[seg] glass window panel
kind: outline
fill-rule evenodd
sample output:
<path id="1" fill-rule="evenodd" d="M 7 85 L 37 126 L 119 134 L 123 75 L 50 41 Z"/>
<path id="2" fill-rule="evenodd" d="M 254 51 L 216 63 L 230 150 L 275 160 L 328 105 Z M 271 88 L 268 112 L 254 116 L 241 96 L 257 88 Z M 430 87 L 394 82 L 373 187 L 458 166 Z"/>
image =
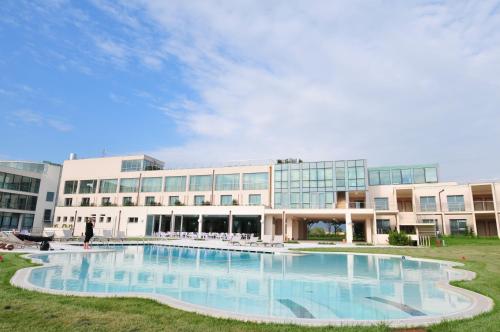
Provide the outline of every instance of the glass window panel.
<path id="1" fill-rule="evenodd" d="M 212 176 L 210 175 L 193 175 L 195 176 L 190 176 L 190 180 L 189 189 L 191 191 L 211 191 L 212 189 Z"/>
<path id="2" fill-rule="evenodd" d="M 462 235 L 468 234 L 468 232 L 467 221 L 464 219 L 450 219 L 450 226 L 451 234 L 453 235 L 460 234 L 464 234 Z"/>
<path id="3" fill-rule="evenodd" d="M 310 176 L 310 180 L 316 180 L 318 179 L 318 175 L 317 170 L 316 168 L 312 168 L 311 170 L 310 168 L 310 174 L 309 172 Z"/>
<path id="4" fill-rule="evenodd" d="M 82 180 L 80 181 L 79 192 L 80 194 L 85 193 L 95 193 L 97 188 L 97 180 Z"/>
<path id="5" fill-rule="evenodd" d="M 77 190 L 77 187 L 78 181 L 65 181 L 64 190 L 64 194 L 75 194 Z"/>
<path id="6" fill-rule="evenodd" d="M 348 179 L 356 179 L 357 175 L 356 177 L 356 168 L 354 167 L 349 167 L 348 170 Z"/>
<path id="7" fill-rule="evenodd" d="M 137 178 L 127 178 L 123 179 L 120 179 L 120 185 L 119 192 L 121 193 L 134 192 L 138 192 L 139 186 L 139 179 Z"/>
<path id="8" fill-rule="evenodd" d="M 369 173 L 369 184 L 373 186 L 376 185 L 380 185 L 380 182 L 379 171 L 374 170 L 370 170 Z"/>
<path id="9" fill-rule="evenodd" d="M 116 179 L 102 179 L 104 180 L 100 180 L 99 189 L 99 193 L 116 193 L 118 186 L 118 180 Z"/>
<path id="10" fill-rule="evenodd" d="M 401 174 L 401 170 L 399 169 L 393 169 L 392 172 L 392 183 L 395 184 L 401 184 L 402 182 Z"/>
<path id="11" fill-rule="evenodd" d="M 121 170 L 123 172 L 136 171 L 140 171 L 142 170 L 143 160 L 139 160 L 124 160 L 122 161 Z"/>
<path id="12" fill-rule="evenodd" d="M 425 183 L 425 172 L 423 168 L 414 168 L 413 171 L 414 183 L 418 184 Z"/>
<path id="13" fill-rule="evenodd" d="M 169 177 L 165 177 L 165 191 L 168 192 L 182 192 L 186 190 L 186 176 L 167 176 Z"/>
<path id="14" fill-rule="evenodd" d="M 412 174 L 411 169 L 402 169 L 401 172 L 402 184 L 411 184 L 413 183 L 412 178 Z"/>
<path id="15" fill-rule="evenodd" d="M 345 167 L 345 161 L 336 161 L 335 164 L 336 167 L 340 167 L 341 168 Z"/>
<path id="16" fill-rule="evenodd" d="M 356 160 L 356 166 L 364 166 L 364 160 Z"/>
<path id="17" fill-rule="evenodd" d="M 356 167 L 356 174 L 357 178 L 365 178 L 365 168 L 363 167 Z"/>
<path id="18" fill-rule="evenodd" d="M 250 194 L 249 197 L 249 205 L 261 205 L 261 195 L 259 194 Z"/>
<path id="19" fill-rule="evenodd" d="M 421 196 L 420 199 L 421 211 L 428 212 L 436 211 L 436 200 L 434 196 Z"/>
<path id="20" fill-rule="evenodd" d="M 425 181 L 428 183 L 433 183 L 438 181 L 437 172 L 437 168 L 433 167 L 431 168 L 425 168 Z"/>
<path id="21" fill-rule="evenodd" d="M 268 173 L 266 172 L 262 172 L 260 173 L 247 173 L 243 174 L 243 189 L 246 190 L 263 190 L 268 189 L 268 184 L 269 180 Z"/>
<path id="22" fill-rule="evenodd" d="M 351 160 L 347 161 L 347 166 L 350 167 L 355 167 L 356 165 L 356 161 L 354 160 Z"/>
<path id="23" fill-rule="evenodd" d="M 324 171 L 325 175 L 324 176 L 325 180 L 333 180 L 333 169 L 331 168 L 326 168 Z"/>
<path id="24" fill-rule="evenodd" d="M 465 211 L 464 195 L 448 195 L 447 198 L 448 207 L 448 211 Z"/>
<path id="25" fill-rule="evenodd" d="M 232 205 L 232 195 L 221 195 L 220 198 L 220 205 L 226 206 L 231 205 Z"/>
<path id="26" fill-rule="evenodd" d="M 300 170 L 291 170 L 290 173 L 290 180 L 293 181 L 300 181 Z"/>
<path id="27" fill-rule="evenodd" d="M 169 196 L 169 205 L 172 206 L 180 204 L 179 196 Z"/>
<path id="28" fill-rule="evenodd" d="M 380 170 L 379 172 L 380 180 L 380 184 L 383 185 L 387 185 L 391 184 L 391 175 L 389 170 Z"/>
<path id="29" fill-rule="evenodd" d="M 389 210 L 388 205 L 388 198 L 384 197 L 378 197 L 374 199 L 375 207 L 376 210 Z"/>
<path id="30" fill-rule="evenodd" d="M 203 205 L 204 201 L 204 195 L 195 195 L 194 198 L 194 205 Z"/>
<path id="31" fill-rule="evenodd" d="M 151 177 L 149 178 L 142 178 L 141 188 L 141 192 L 161 192 L 162 190 L 162 177 Z"/>
<path id="32" fill-rule="evenodd" d="M 377 234 L 388 234 L 390 231 L 390 220 L 388 219 L 378 219 L 376 220 L 377 228 Z"/>
<path id="33" fill-rule="evenodd" d="M 222 190 L 239 190 L 240 175 L 238 174 L 219 174 L 215 176 L 215 190 L 221 191 Z"/>

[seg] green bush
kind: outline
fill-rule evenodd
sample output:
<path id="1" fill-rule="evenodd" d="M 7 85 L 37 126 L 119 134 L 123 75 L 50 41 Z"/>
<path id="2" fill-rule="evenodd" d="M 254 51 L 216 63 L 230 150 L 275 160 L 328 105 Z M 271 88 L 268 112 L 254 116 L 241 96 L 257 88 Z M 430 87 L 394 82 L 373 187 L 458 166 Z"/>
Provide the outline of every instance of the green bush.
<path id="1" fill-rule="evenodd" d="M 396 231 L 398 230 L 394 230 L 389 232 L 389 244 L 392 245 L 402 246 L 406 246 L 410 244 L 410 238 L 404 231 L 398 232 Z"/>

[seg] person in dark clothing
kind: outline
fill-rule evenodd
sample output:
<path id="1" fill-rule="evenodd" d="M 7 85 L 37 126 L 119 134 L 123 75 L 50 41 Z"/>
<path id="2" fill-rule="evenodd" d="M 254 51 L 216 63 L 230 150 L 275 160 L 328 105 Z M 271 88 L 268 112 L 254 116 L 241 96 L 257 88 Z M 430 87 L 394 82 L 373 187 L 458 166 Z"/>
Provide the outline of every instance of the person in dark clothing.
<path id="1" fill-rule="evenodd" d="M 93 228 L 94 226 L 93 221 L 92 219 L 88 219 L 86 222 L 85 233 L 84 245 L 84 249 L 90 249 L 89 243 L 94 234 L 93 233 Z"/>

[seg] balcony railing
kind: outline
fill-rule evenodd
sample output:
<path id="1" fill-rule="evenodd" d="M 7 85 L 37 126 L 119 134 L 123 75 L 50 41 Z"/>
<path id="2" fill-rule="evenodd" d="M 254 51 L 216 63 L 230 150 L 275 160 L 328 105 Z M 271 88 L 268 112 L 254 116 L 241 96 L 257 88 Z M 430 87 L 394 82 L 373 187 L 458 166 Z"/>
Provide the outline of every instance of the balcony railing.
<path id="1" fill-rule="evenodd" d="M 475 201 L 473 202 L 475 211 L 493 211 L 494 209 L 494 203 L 495 202 L 487 200 L 489 201 L 483 200 L 485 201 Z"/>
<path id="2" fill-rule="evenodd" d="M 420 212 L 437 212 L 438 210 L 438 208 L 436 204 L 432 204 L 433 203 L 429 204 L 423 204 L 417 205 L 417 211 Z"/>
<path id="3" fill-rule="evenodd" d="M 360 201 L 356 202 L 349 202 L 349 208 L 354 209 L 362 209 L 367 208 L 367 206 L 366 202 Z"/>

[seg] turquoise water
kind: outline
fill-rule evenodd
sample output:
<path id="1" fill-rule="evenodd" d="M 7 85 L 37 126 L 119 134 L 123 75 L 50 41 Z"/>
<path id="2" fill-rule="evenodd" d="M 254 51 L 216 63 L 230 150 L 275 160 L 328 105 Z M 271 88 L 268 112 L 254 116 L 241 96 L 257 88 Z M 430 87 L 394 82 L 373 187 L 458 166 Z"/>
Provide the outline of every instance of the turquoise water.
<path id="1" fill-rule="evenodd" d="M 466 297 L 436 287 L 437 281 L 448 280 L 448 275 L 438 263 L 409 260 L 382 256 L 342 254 L 314 254 L 299 256 L 291 256 L 146 245 L 148 246 L 126 246 L 112 252 L 92 253 L 67 253 L 35 256 L 40 259 L 54 265 L 32 270 L 29 282 L 37 286 L 54 290 L 119 294 L 125 292 L 155 293 L 165 295 L 190 303 L 238 314 L 294 318 L 376 320 L 434 316 L 460 311 L 471 305 Z"/>

